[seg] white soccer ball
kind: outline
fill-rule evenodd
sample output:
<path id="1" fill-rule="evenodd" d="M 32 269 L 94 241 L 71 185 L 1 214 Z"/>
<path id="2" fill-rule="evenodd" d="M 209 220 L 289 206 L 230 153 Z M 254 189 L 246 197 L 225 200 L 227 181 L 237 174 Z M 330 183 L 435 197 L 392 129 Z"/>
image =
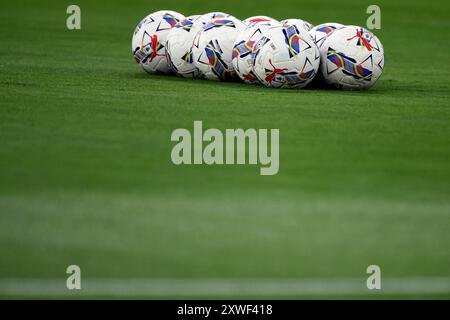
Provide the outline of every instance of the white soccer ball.
<path id="1" fill-rule="evenodd" d="M 163 73 L 169 73 L 170 69 L 167 63 L 165 55 L 166 51 L 166 38 L 170 30 L 181 20 L 185 18 L 182 14 L 168 10 L 161 10 L 148 15 L 138 24 L 133 34 L 132 43 L 132 54 L 137 63 L 146 71 L 150 73 L 154 73 L 158 72 Z"/>
<path id="2" fill-rule="evenodd" d="M 286 20 L 282 20 L 281 23 L 290 26 L 290 25 L 294 25 L 299 29 L 303 29 L 307 31 L 309 31 L 313 26 L 312 24 L 304 20 L 298 19 L 284 19 Z"/>
<path id="3" fill-rule="evenodd" d="M 194 17 L 189 17 L 177 23 L 174 28 L 170 31 L 167 37 L 166 48 L 166 53 L 167 63 L 175 74 L 187 78 L 197 78 L 200 73 L 198 69 L 193 63 L 192 46 L 193 40 L 195 35 L 192 27 L 194 22 L 199 16 L 192 16 Z"/>
<path id="4" fill-rule="evenodd" d="M 245 25 L 238 19 L 232 16 L 223 18 L 215 19 L 205 24 L 200 32 L 195 36 L 193 47 L 193 51 L 194 63 L 202 73 L 206 79 L 213 80 L 226 80 L 236 76 L 235 72 L 232 65 L 232 59 L 233 45 L 235 40 L 241 31 L 245 29 Z"/>
<path id="5" fill-rule="evenodd" d="M 267 17 L 261 17 L 259 16 L 246 19 L 248 27 L 241 32 L 236 39 L 233 46 L 232 62 L 234 70 L 243 81 L 249 84 L 255 84 L 259 82 L 255 75 L 253 73 L 252 53 L 254 44 L 260 40 L 266 30 L 272 26 L 281 24 L 277 20 Z"/>
<path id="6" fill-rule="evenodd" d="M 247 27 L 253 27 L 254 25 L 261 24 L 275 24 L 279 23 L 279 21 L 267 16 L 251 16 L 253 17 L 246 18 L 246 19 L 242 21 Z"/>
<path id="7" fill-rule="evenodd" d="M 205 24 L 215 19 L 226 17 L 230 15 L 222 12 L 213 12 L 201 15 L 192 15 L 181 21 L 170 31 L 167 37 L 166 52 L 167 63 L 174 73 L 185 78 L 198 78 L 202 76 L 201 72 L 199 70 L 195 65 L 193 61 L 192 45 L 195 37 Z"/>
<path id="8" fill-rule="evenodd" d="M 384 49 L 379 39 L 369 31 L 364 28 L 357 26 L 347 26 L 333 32 L 322 44 L 321 57 L 321 72 L 326 82 L 339 88 L 352 90 L 361 89 L 367 89 L 373 86 L 383 72 L 384 66 Z"/>
<path id="9" fill-rule="evenodd" d="M 327 37 L 332 34 L 332 32 L 341 28 L 345 26 L 344 25 L 337 23 L 323 23 L 312 28 L 309 32 L 314 41 L 319 48 L 320 51 L 321 46 Z"/>
<path id="10" fill-rule="evenodd" d="M 318 71 L 320 58 L 319 52 L 308 32 L 295 26 L 280 25 L 269 28 L 261 39 L 255 44 L 253 54 L 253 71 L 262 84 L 270 87 L 283 88 L 301 88 L 307 85 L 314 77 Z"/>

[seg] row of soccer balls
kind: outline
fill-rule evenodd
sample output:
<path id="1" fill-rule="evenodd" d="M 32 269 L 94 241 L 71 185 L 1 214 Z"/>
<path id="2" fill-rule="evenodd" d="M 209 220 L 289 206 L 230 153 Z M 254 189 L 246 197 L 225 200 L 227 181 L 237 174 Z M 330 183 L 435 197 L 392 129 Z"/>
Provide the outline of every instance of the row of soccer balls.
<path id="1" fill-rule="evenodd" d="M 148 73 L 173 73 L 186 78 L 204 78 L 212 80 L 228 80 L 238 77 L 250 84 L 261 83 L 267 86 L 281 88 L 303 88 L 315 78 L 342 89 L 368 89 L 375 83 L 382 73 L 384 65 L 384 50 L 378 38 L 366 29 L 356 26 L 346 26 L 336 23 L 324 23 L 314 27 L 308 22 L 298 19 L 289 19 L 281 21 L 265 16 L 253 16 L 242 21 L 226 13 L 218 12 L 186 17 L 174 11 L 163 10 L 149 14 L 139 23 L 134 32 L 132 42 L 132 54 L 139 65 Z"/>

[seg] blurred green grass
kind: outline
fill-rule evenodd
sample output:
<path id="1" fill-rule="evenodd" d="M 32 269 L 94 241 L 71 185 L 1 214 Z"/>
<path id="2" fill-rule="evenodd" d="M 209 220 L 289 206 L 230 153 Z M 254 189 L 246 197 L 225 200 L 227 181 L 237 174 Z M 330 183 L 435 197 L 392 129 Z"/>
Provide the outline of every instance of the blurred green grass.
<path id="1" fill-rule="evenodd" d="M 267 14 L 279 19 L 298 17 L 316 24 L 327 21 L 364 25 L 369 1 L 309 2 L 284 1 L 282 5 L 267 1 L 254 2 L 166 1 L 77 1 L 82 11 L 82 31 L 65 30 L 67 1 L 20 1 L 0 3 L 0 176 L 0 278 L 64 278 L 67 264 L 80 264 L 85 277 L 99 278 L 219 278 L 315 278 L 364 276 L 368 264 L 379 264 L 387 277 L 450 277 L 450 187 L 449 32 L 449 3 L 444 1 L 378 1 L 382 11 L 382 30 L 376 31 L 386 50 L 386 70 L 376 86 L 369 92 L 344 92 L 307 89 L 302 91 L 272 90 L 243 84 L 185 80 L 167 76 L 145 75 L 133 61 L 130 52 L 131 33 L 141 18 L 151 11 L 170 8 L 186 15 L 223 10 L 243 19 L 254 14 Z M 180 127 L 191 128 L 194 120 L 203 120 L 204 127 L 229 128 L 280 128 L 280 171 L 277 176 L 261 177 L 256 166 L 174 166 L 170 160 L 170 131 Z"/>

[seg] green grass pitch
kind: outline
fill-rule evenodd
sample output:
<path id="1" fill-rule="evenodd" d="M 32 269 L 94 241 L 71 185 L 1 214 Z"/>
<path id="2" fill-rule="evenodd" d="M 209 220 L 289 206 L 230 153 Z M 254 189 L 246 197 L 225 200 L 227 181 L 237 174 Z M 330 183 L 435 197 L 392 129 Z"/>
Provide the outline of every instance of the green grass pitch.
<path id="1" fill-rule="evenodd" d="M 65 281 L 67 265 L 76 264 L 82 268 L 82 281 L 117 279 L 121 281 L 191 279 L 254 280 L 319 279 L 325 283 L 338 279 L 365 278 L 367 265 L 376 264 L 382 268 L 382 279 L 450 279 L 450 38 L 449 1 L 376 1 L 381 9 L 382 29 L 375 32 L 385 46 L 386 70 L 374 88 L 366 92 L 348 92 L 329 90 L 276 90 L 242 84 L 186 80 L 174 77 L 145 74 L 131 58 L 131 38 L 135 25 L 149 12 L 167 8 L 188 15 L 221 10 L 242 18 L 261 13 L 279 19 L 299 17 L 316 24 L 331 21 L 365 26 L 369 1 L 258 1 L 172 1 L 76 1 L 81 8 L 82 30 L 67 31 L 66 24 L 68 1 L 2 1 L 0 9 L 0 298 L 27 297 L 27 294 L 9 295 L 1 284 L 7 281 Z M 277 176 L 260 176 L 258 166 L 174 166 L 170 159 L 170 133 L 177 128 L 192 128 L 193 120 L 202 120 L 204 127 L 227 128 L 280 128 L 280 170 Z M 450 296 L 450 292 L 433 293 L 419 292 L 388 295 L 367 293 L 318 295 L 325 298 L 368 297 L 421 298 Z M 89 293 L 88 287 L 79 297 L 110 297 L 110 292 Z M 262 297 L 309 298 L 313 296 L 287 293 Z M 156 299 L 165 295 L 143 293 L 123 295 Z M 61 297 L 41 289 L 40 297 Z M 172 297 L 191 297 L 188 293 L 174 291 Z M 221 296 L 204 294 L 208 298 Z"/>

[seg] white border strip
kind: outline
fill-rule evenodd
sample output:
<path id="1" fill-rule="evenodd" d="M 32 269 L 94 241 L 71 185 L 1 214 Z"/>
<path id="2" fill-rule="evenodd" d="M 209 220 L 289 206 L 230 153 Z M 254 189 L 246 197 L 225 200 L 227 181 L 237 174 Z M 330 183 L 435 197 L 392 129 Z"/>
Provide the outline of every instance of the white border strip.
<path id="1" fill-rule="evenodd" d="M 315 296 L 319 295 L 328 296 L 381 294 L 400 295 L 411 295 L 450 294 L 450 278 L 444 277 L 440 278 L 433 277 L 429 278 L 396 278 L 382 279 L 382 290 L 367 290 L 365 278 L 295 279 L 156 279 L 81 279 L 82 290 L 68 290 L 64 279 L 0 279 L 0 297 L 18 297 L 22 296 L 37 297 L 95 296 L 124 297 L 210 297 L 219 296 L 223 297 L 268 296 L 272 297 L 305 296 Z"/>

